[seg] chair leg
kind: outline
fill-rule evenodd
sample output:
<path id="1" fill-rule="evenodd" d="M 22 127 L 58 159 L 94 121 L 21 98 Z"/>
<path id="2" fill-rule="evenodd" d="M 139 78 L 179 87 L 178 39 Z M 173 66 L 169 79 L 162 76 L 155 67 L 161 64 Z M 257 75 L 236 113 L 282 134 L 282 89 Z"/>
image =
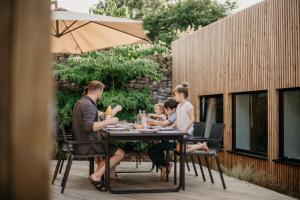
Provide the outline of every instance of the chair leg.
<path id="1" fill-rule="evenodd" d="M 198 174 L 197 170 L 193 156 L 191 154 L 191 159 L 193 167 L 195 174 L 195 176 L 198 176 Z"/>
<path id="2" fill-rule="evenodd" d="M 153 171 L 155 167 L 155 165 L 152 161 L 152 164 L 151 171 Z"/>
<path id="3" fill-rule="evenodd" d="M 138 168 L 138 155 L 137 153 L 135 157 L 136 163 L 136 168 Z"/>
<path id="4" fill-rule="evenodd" d="M 73 155 L 70 155 L 68 161 L 64 175 L 62 185 L 61 193 L 64 193 L 65 188 L 69 174 L 71 167 L 73 159 Z"/>
<path id="5" fill-rule="evenodd" d="M 95 163 L 94 165 L 95 159 L 96 158 L 89 158 L 89 175 L 93 174 L 95 169 L 94 170 L 95 167 Z"/>
<path id="6" fill-rule="evenodd" d="M 202 163 L 200 157 L 201 156 L 197 156 L 198 162 L 200 169 L 202 175 L 203 181 L 206 181 L 205 175 L 203 169 Z"/>
<path id="7" fill-rule="evenodd" d="M 56 178 L 58 173 L 61 161 L 61 160 L 62 159 L 58 158 L 54 173 L 52 179 L 51 184 L 54 184 Z"/>
<path id="8" fill-rule="evenodd" d="M 215 158 L 217 166 L 220 176 L 222 183 L 224 189 L 226 189 L 226 187 L 224 179 L 222 170 L 218 156 L 215 156 Z"/>
<path id="9" fill-rule="evenodd" d="M 205 160 L 206 164 L 209 174 L 211 181 L 211 183 L 214 183 L 214 181 L 211 171 L 208 160 L 207 156 L 205 156 Z"/>
<path id="10" fill-rule="evenodd" d="M 64 163 L 64 160 L 62 160 L 59 171 L 59 174 L 61 174 Z"/>
<path id="11" fill-rule="evenodd" d="M 174 153 L 174 185 L 178 184 L 177 183 L 177 156 L 175 152 Z"/>
<path id="12" fill-rule="evenodd" d="M 190 171 L 190 167 L 186 156 L 184 156 L 185 161 L 188 171 Z"/>

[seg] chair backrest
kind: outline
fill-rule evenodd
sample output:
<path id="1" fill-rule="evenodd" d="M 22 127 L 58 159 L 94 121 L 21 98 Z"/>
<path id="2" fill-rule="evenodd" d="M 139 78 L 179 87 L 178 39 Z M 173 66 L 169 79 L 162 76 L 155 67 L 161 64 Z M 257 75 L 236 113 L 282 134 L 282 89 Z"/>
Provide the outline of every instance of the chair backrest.
<path id="1" fill-rule="evenodd" d="M 193 137 L 202 138 L 204 137 L 206 123 L 204 122 L 195 122 L 193 128 L 194 128 L 193 133 Z"/>
<path id="2" fill-rule="evenodd" d="M 225 126 L 225 124 L 221 123 L 215 123 L 214 125 L 213 123 L 211 129 L 209 139 L 216 140 L 220 140 L 220 142 L 218 143 L 210 143 L 209 141 L 209 147 L 214 149 L 219 150 L 221 141 L 223 138 Z"/>
<path id="3" fill-rule="evenodd" d="M 59 125 L 58 136 L 59 137 L 63 140 L 63 144 L 62 145 L 68 149 L 66 150 L 70 152 L 72 151 L 72 147 L 69 143 L 68 145 L 68 142 L 74 141 L 73 136 L 72 134 L 67 134 L 65 131 L 65 129 L 63 125 L 61 125 L 63 124 Z"/>

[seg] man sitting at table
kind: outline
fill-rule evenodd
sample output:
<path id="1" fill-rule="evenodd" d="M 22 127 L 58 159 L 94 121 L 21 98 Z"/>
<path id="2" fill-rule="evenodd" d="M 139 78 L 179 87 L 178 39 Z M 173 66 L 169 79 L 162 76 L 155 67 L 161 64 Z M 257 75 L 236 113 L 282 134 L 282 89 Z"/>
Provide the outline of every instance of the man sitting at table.
<path id="1" fill-rule="evenodd" d="M 113 116 L 123 109 L 120 105 L 113 109 L 111 118 L 99 121 L 99 115 L 104 115 L 102 112 L 98 111 L 96 102 L 101 98 L 105 85 L 99 81 L 90 81 L 84 96 L 76 103 L 73 111 L 72 120 L 73 120 L 72 127 L 73 131 L 76 141 L 97 141 L 101 140 L 101 136 L 99 132 L 103 128 L 108 125 L 115 124 L 118 122 L 118 118 Z M 87 144 L 78 145 L 75 149 L 76 153 L 84 155 L 87 154 L 94 154 L 101 153 L 105 152 L 105 144 L 104 140 L 103 143 Z M 102 177 L 105 171 L 105 162 L 100 162 L 96 171 L 89 177 L 92 183 L 97 190 L 102 190 L 105 186 L 102 180 Z M 125 154 L 123 150 L 112 144 L 110 155 L 110 168 L 115 167 L 123 158 Z"/>

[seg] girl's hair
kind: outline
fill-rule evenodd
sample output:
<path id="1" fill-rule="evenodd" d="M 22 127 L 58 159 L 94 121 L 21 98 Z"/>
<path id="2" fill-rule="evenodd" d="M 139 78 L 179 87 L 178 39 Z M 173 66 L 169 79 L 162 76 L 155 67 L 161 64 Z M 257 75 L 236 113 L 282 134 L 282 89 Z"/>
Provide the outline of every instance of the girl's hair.
<path id="1" fill-rule="evenodd" d="M 165 114 L 164 109 L 164 104 L 162 103 L 158 103 L 154 105 L 156 106 L 154 107 L 159 107 L 159 108 L 162 112 L 162 114 Z"/>
<path id="2" fill-rule="evenodd" d="M 174 99 L 170 98 L 170 100 L 169 98 L 167 102 L 165 102 L 164 107 L 164 108 L 175 109 L 177 108 L 178 102 Z"/>
<path id="3" fill-rule="evenodd" d="M 181 93 L 183 93 L 185 98 L 187 98 L 189 95 L 188 87 L 188 83 L 184 82 L 180 83 L 182 84 L 176 86 L 173 91 L 174 94 L 176 92 L 180 94 Z"/>

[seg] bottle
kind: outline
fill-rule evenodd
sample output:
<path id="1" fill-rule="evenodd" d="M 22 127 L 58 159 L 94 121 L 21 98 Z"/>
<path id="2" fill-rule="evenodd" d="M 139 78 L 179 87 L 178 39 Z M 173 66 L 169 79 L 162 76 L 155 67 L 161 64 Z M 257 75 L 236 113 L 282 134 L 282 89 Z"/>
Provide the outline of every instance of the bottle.
<path id="1" fill-rule="evenodd" d="M 141 123 L 142 119 L 141 120 L 142 116 L 142 112 L 140 109 L 139 112 L 137 116 L 137 124 L 140 125 L 141 125 L 142 121 Z"/>
<path id="2" fill-rule="evenodd" d="M 142 118 L 141 122 L 142 120 L 142 124 L 145 128 L 147 125 L 147 118 L 145 110 L 144 112 L 143 110 Z"/>

